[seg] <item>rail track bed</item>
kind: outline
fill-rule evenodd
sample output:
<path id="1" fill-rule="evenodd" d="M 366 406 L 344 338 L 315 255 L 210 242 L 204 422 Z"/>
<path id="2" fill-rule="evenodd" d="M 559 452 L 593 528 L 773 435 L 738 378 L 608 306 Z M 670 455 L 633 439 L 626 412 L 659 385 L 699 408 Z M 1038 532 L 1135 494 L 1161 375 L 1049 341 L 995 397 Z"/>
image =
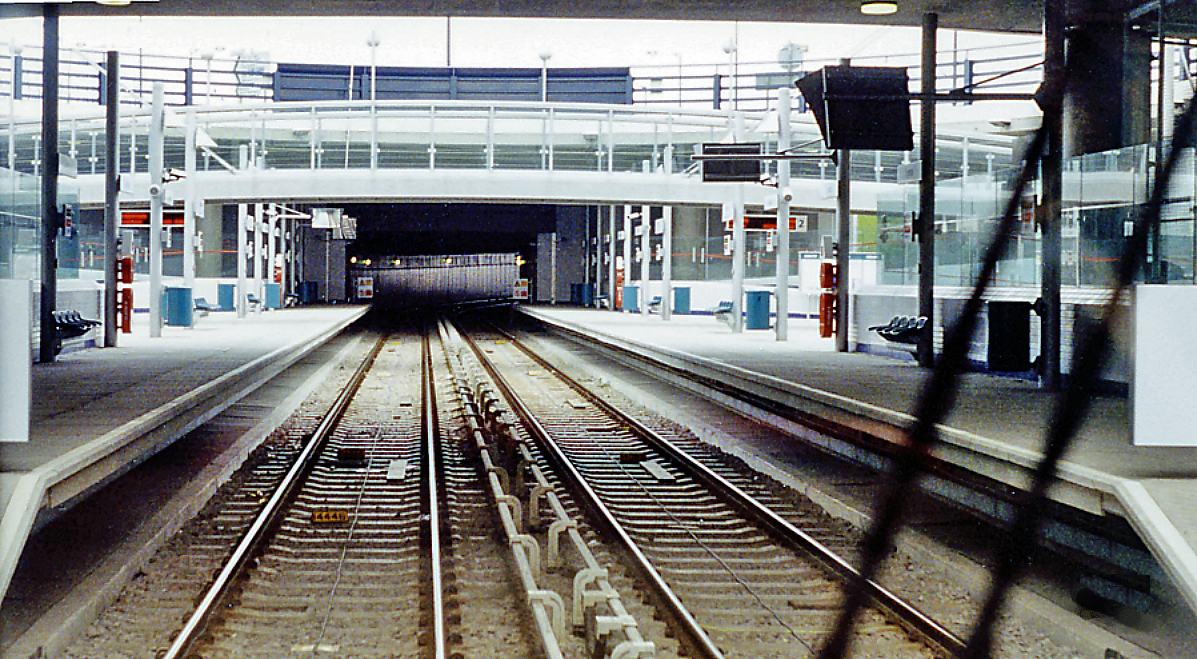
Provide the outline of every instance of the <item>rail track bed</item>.
<path id="1" fill-rule="evenodd" d="M 381 338 L 326 417 L 309 416 L 263 446 L 189 529 L 182 533 L 67 655 L 172 658 L 331 656 L 430 658 L 513 657 L 647 659 L 658 657 L 815 657 L 837 619 L 852 571 L 857 531 L 802 498 L 679 428 L 626 415 L 489 325 L 461 329 L 442 321 Z M 959 649 L 958 639 L 876 584 L 868 586 L 873 605 L 857 619 L 849 658 L 941 658 Z"/>
<path id="2" fill-rule="evenodd" d="M 528 435 L 537 439 L 537 457 L 545 470 L 557 469 L 578 489 L 591 491 L 598 501 L 586 505 L 609 512 L 606 533 L 625 536 L 633 553 L 641 553 L 650 567 L 638 569 L 655 573 L 673 595 L 652 594 L 653 600 L 664 609 L 667 597 L 676 597 L 683 613 L 673 612 L 676 619 L 691 616 L 696 624 L 687 641 L 705 656 L 752 657 L 813 656 L 834 623 L 844 592 L 843 576 L 851 573 L 844 560 L 819 553 L 819 547 L 850 553 L 848 528 L 741 470 L 705 445 L 676 436 L 664 436 L 600 403 L 597 396 L 538 361 L 507 336 L 475 330 L 475 354 L 487 361 L 490 373 Z M 871 609 L 858 620 L 852 657 L 933 657 L 956 648 L 954 638 L 927 620 L 902 618 L 914 612 L 888 600 L 889 610 Z M 776 532 L 779 520 L 806 538 L 803 548 Z M 765 508 L 780 512 L 775 519 L 761 522 L 756 513 Z M 746 506 L 740 497 L 756 500 L 755 506 Z"/>

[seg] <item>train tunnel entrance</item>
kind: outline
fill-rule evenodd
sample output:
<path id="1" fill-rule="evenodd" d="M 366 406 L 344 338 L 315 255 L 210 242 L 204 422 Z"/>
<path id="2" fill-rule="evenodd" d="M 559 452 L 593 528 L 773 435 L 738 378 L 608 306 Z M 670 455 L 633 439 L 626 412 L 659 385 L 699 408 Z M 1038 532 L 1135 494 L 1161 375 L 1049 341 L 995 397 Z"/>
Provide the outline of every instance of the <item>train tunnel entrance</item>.
<path id="1" fill-rule="evenodd" d="M 344 211 L 357 219 L 356 238 L 346 245 L 346 299 L 390 306 L 407 306 L 512 296 L 518 280 L 526 282 L 530 299 L 544 301 L 569 301 L 571 292 L 586 284 L 586 238 L 590 213 L 589 207 L 540 204 L 420 203 L 351 204 Z"/>

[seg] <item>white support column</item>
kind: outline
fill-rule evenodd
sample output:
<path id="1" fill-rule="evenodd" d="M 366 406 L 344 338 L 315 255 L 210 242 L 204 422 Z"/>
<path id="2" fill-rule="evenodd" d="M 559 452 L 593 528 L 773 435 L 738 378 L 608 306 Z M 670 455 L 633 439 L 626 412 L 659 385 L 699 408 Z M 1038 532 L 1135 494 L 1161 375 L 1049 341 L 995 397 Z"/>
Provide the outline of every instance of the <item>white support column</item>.
<path id="1" fill-rule="evenodd" d="M 602 263 L 603 251 L 602 210 L 602 206 L 594 206 L 595 214 L 595 227 L 594 236 L 595 244 L 593 253 L 595 258 L 593 276 L 594 287 L 591 300 L 594 307 L 599 309 L 598 300 L 602 286 Z"/>
<path id="2" fill-rule="evenodd" d="M 237 234 L 238 238 L 237 261 L 237 284 L 235 305 L 238 318 L 245 318 L 247 310 L 247 296 L 249 292 L 247 285 L 247 261 L 249 257 L 247 236 L 248 230 L 248 204 L 238 204 L 238 225 Z"/>
<path id="3" fill-rule="evenodd" d="M 746 237 L 744 226 L 744 202 L 743 185 L 737 184 L 732 192 L 733 234 L 732 276 L 733 316 L 732 331 L 740 334 L 744 328 L 744 293 L 743 282 L 744 278 Z M 745 129 L 744 114 L 733 109 L 731 117 L 733 141 L 740 142 L 744 140 Z"/>
<path id="4" fill-rule="evenodd" d="M 196 136 L 197 128 L 195 111 L 188 108 L 185 119 L 184 200 L 183 253 L 183 286 L 191 290 L 194 299 L 196 265 L 195 242 L 196 236 L 196 211 L 203 205 L 197 205 L 195 180 L 196 166 Z"/>
<path id="5" fill-rule="evenodd" d="M 744 280 L 746 235 L 744 225 L 743 196 L 741 187 L 737 184 L 732 193 L 733 198 L 730 204 L 724 207 L 725 217 L 730 209 L 733 228 L 732 273 L 732 330 L 736 333 L 742 332 L 744 328 L 743 312 L 744 308 Z"/>
<path id="6" fill-rule="evenodd" d="M 672 224 L 673 206 L 664 206 L 662 221 L 663 225 L 662 248 L 663 255 L 662 268 L 662 293 L 661 320 L 666 321 L 671 320 L 672 312 Z M 673 158 L 672 131 L 672 115 L 669 120 L 669 137 L 670 143 L 665 146 L 663 160 L 663 171 L 666 176 L 672 174 Z"/>
<path id="7" fill-rule="evenodd" d="M 252 273 L 253 281 L 252 289 L 259 302 L 256 306 L 256 314 L 262 314 L 264 304 L 264 292 L 262 271 L 264 252 L 263 247 L 264 203 L 256 203 L 253 223 L 254 229 L 254 237 L 252 253 L 253 259 L 253 269 Z"/>
<path id="8" fill-rule="evenodd" d="M 275 277 L 276 262 L 278 253 L 278 241 L 279 212 L 277 204 L 271 204 L 267 216 L 267 252 L 265 266 L 265 281 L 270 284 L 278 284 L 280 291 L 280 304 L 282 300 L 282 288 L 281 281 L 276 282 Z M 264 287 L 262 300 L 264 304 L 266 291 Z"/>
<path id="9" fill-rule="evenodd" d="M 640 208 L 641 248 L 640 277 L 640 293 L 638 299 L 638 309 L 642 317 L 647 317 L 648 307 L 650 272 L 650 266 L 652 258 L 651 245 L 652 226 L 651 221 L 651 207 L 643 204 Z"/>
<path id="10" fill-rule="evenodd" d="M 632 262 L 632 206 L 628 204 L 624 205 L 623 224 L 623 231 L 624 235 L 623 246 L 623 283 L 625 287 L 629 284 L 631 278 Z"/>
<path id="11" fill-rule="evenodd" d="M 608 266 L 608 309 L 614 311 L 618 311 L 615 305 L 616 283 L 617 267 L 616 269 L 618 243 L 617 239 L 618 231 L 616 221 L 616 206 L 612 204 L 608 206 L 608 231 L 609 235 L 608 254 L 609 261 Z"/>
<path id="12" fill-rule="evenodd" d="M 790 203 L 792 195 L 790 188 L 790 161 L 783 158 L 778 161 L 777 184 L 778 195 L 777 212 L 776 291 L 776 303 L 777 315 L 775 325 L 775 337 L 777 341 L 787 341 L 789 310 L 788 300 L 790 240 Z M 787 87 L 779 88 L 777 103 L 779 126 L 778 151 L 784 154 L 791 148 L 791 90 Z"/>
<path id="13" fill-rule="evenodd" d="M 160 82 L 153 85 L 149 139 L 149 159 L 148 168 L 150 184 L 150 234 L 149 238 L 150 256 L 150 285 L 149 289 L 150 337 L 161 337 L 162 323 L 163 231 L 163 196 L 162 192 L 164 149 L 164 87 Z"/>
<path id="14" fill-rule="evenodd" d="M 670 321 L 672 313 L 672 224 L 673 206 L 664 206 L 662 221 L 663 225 L 662 248 L 663 255 L 662 270 L 662 294 L 661 317 L 663 321 Z"/>

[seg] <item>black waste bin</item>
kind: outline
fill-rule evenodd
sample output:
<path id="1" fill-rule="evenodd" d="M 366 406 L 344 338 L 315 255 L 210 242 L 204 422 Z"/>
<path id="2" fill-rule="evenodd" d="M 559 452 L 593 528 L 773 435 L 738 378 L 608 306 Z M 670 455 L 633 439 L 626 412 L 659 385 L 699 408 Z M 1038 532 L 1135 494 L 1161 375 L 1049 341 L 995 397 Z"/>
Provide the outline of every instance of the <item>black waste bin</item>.
<path id="1" fill-rule="evenodd" d="M 1003 372 L 1020 372 L 1030 370 L 1030 316 L 1032 304 L 1028 302 L 1004 301 L 989 301 L 987 305 L 988 313 L 988 366 L 990 371 Z"/>

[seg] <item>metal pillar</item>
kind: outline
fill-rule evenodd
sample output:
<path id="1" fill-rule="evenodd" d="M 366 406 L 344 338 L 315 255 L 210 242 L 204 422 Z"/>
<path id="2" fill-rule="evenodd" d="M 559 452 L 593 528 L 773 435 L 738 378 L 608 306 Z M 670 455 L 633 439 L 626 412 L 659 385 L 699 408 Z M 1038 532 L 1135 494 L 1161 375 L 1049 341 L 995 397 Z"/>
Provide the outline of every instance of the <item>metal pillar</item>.
<path id="1" fill-rule="evenodd" d="M 197 204 L 195 179 L 196 169 L 196 137 L 197 129 L 195 110 L 189 108 L 186 113 L 185 122 L 185 143 L 184 166 L 185 173 L 184 188 L 184 216 L 182 257 L 183 255 L 183 286 L 191 291 L 194 299 L 194 291 L 196 271 L 196 258 L 195 249 Z"/>
<path id="2" fill-rule="evenodd" d="M 608 256 L 608 308 L 612 311 L 619 311 L 616 307 L 617 252 L 618 248 L 618 231 L 616 221 L 616 205 L 608 205 L 608 231 L 609 235 Z"/>
<path id="3" fill-rule="evenodd" d="M 664 206 L 662 221 L 663 227 L 662 248 L 663 254 L 662 277 L 662 296 L 661 317 L 663 321 L 671 321 L 673 295 L 672 272 L 672 262 L 673 206 Z M 672 174 L 673 166 L 673 145 L 669 144 L 664 148 L 663 165 L 663 171 L 666 176 Z"/>
<path id="4" fill-rule="evenodd" d="M 238 318 L 245 318 L 247 313 L 247 296 L 249 292 L 247 288 L 247 268 L 248 246 L 247 234 L 248 228 L 248 205 L 242 202 L 238 207 L 238 225 L 237 234 L 238 238 L 237 261 L 237 294 L 235 304 Z"/>
<path id="5" fill-rule="evenodd" d="M 279 212 L 278 205 L 272 203 L 266 211 L 266 259 L 264 265 L 264 283 L 269 284 L 278 284 L 280 288 L 280 304 L 282 300 L 282 281 L 276 281 L 275 273 L 278 250 L 278 244 Z M 265 304 L 266 296 L 266 288 L 264 285 L 262 300 Z"/>
<path id="6" fill-rule="evenodd" d="M 651 220 L 651 206 L 640 206 L 640 213 L 641 244 L 640 279 L 640 294 L 638 298 L 638 309 L 642 317 L 647 315 L 648 309 L 649 286 L 650 278 L 650 266 L 652 257 L 651 246 L 652 225 Z"/>
<path id="7" fill-rule="evenodd" d="M 837 152 L 837 203 L 836 218 L 837 234 L 835 255 L 836 273 L 835 343 L 837 352 L 848 352 L 848 318 L 851 236 L 850 187 L 850 150 L 840 148 Z"/>
<path id="8" fill-rule="evenodd" d="M 775 337 L 777 341 L 788 341 L 788 306 L 790 235 L 789 217 L 790 213 L 790 161 L 783 158 L 778 161 L 777 182 L 778 201 L 777 206 L 776 285 L 776 303 L 777 315 L 775 325 Z M 779 153 L 786 153 L 791 145 L 791 90 L 787 87 L 779 88 L 777 103 L 779 127 L 778 148 Z"/>
<path id="9" fill-rule="evenodd" d="M 116 347 L 118 334 L 117 321 L 117 288 L 116 267 L 119 256 L 119 235 L 120 221 L 119 198 L 119 87 L 119 56 L 117 51 L 108 51 L 106 67 L 106 120 L 105 153 L 106 170 L 105 175 L 105 200 L 104 313 L 103 320 L 104 334 L 103 347 Z"/>
<path id="10" fill-rule="evenodd" d="M 672 311 L 673 290 L 672 279 L 672 228 L 673 206 L 664 206 L 663 210 L 662 223 L 663 227 L 662 246 L 663 257 L 662 270 L 662 301 L 660 314 L 663 321 L 671 321 Z"/>
<path id="11" fill-rule="evenodd" d="M 631 216 L 633 207 L 629 204 L 624 206 L 623 221 L 624 232 L 623 249 L 623 284 L 625 288 L 630 281 L 632 258 L 632 220 Z"/>
<path id="12" fill-rule="evenodd" d="M 841 352 L 848 352 L 848 319 L 851 239 L 850 186 L 850 150 L 840 148 L 837 152 L 837 193 L 836 288 L 835 331 L 836 351 Z M 840 65 L 844 67 L 850 66 L 850 59 L 840 59 Z"/>
<path id="13" fill-rule="evenodd" d="M 920 150 L 921 166 L 919 212 L 917 220 L 919 247 L 918 290 L 918 314 L 927 319 L 917 349 L 916 356 L 920 366 L 931 368 L 935 363 L 934 332 L 935 321 L 934 310 L 935 211 L 935 130 L 936 124 L 935 105 L 936 60 L 938 15 L 932 11 L 924 15 L 922 31 L 921 95 Z"/>
<path id="14" fill-rule="evenodd" d="M 1042 229 L 1041 311 L 1040 384 L 1042 388 L 1054 391 L 1061 388 L 1061 291 L 1062 223 L 1061 219 L 1063 176 L 1063 110 L 1061 105 L 1054 103 L 1041 103 L 1043 114 L 1043 124 L 1048 131 L 1048 144 L 1041 161 L 1042 199 L 1044 210 Z M 1065 29 L 1061 3 L 1047 0 L 1044 10 L 1045 55 L 1045 80 L 1061 84 L 1065 73 Z"/>
<path id="15" fill-rule="evenodd" d="M 737 184 L 732 191 L 733 198 L 731 208 L 733 228 L 732 281 L 732 323 L 731 328 L 734 333 L 741 333 L 744 328 L 744 284 L 745 254 L 746 238 L 744 224 L 744 202 L 743 187 Z M 737 112 L 732 113 L 732 128 L 733 140 L 737 142 L 742 141 L 744 133 L 744 116 Z"/>
<path id="16" fill-rule="evenodd" d="M 163 323 L 162 311 L 163 243 L 163 183 L 164 137 L 164 85 L 159 81 L 153 85 L 149 139 L 148 167 L 150 186 L 150 284 L 149 288 L 150 330 L 150 337 L 160 337 Z"/>
<path id="17" fill-rule="evenodd" d="M 265 305 L 263 279 L 263 263 L 264 251 L 263 246 L 264 204 L 259 202 L 254 205 L 254 215 L 253 219 L 254 227 L 254 237 L 252 253 L 253 259 L 253 265 L 252 276 L 254 281 L 253 289 L 259 302 L 256 306 L 255 312 L 260 315 Z"/>
<path id="18" fill-rule="evenodd" d="M 39 361 L 49 363 L 55 360 L 58 347 L 57 334 L 53 313 L 56 307 L 57 287 L 57 266 L 56 241 L 60 218 L 58 199 L 59 155 L 58 151 L 59 49 L 59 5 L 46 3 L 43 7 L 43 46 L 42 167 L 41 186 L 42 246 L 40 304 Z"/>

